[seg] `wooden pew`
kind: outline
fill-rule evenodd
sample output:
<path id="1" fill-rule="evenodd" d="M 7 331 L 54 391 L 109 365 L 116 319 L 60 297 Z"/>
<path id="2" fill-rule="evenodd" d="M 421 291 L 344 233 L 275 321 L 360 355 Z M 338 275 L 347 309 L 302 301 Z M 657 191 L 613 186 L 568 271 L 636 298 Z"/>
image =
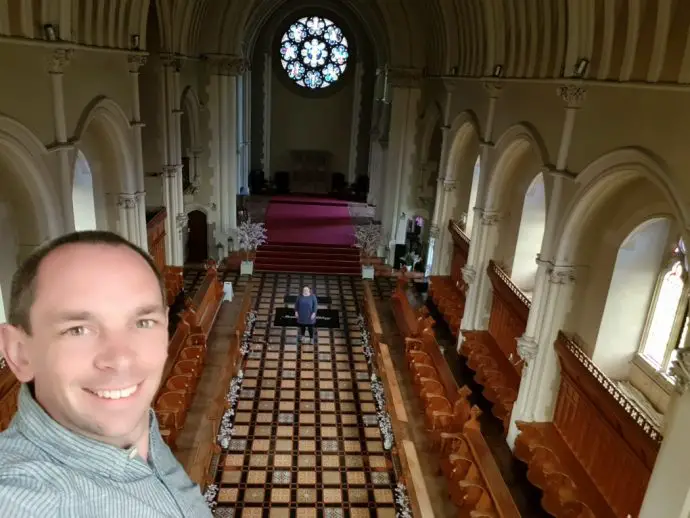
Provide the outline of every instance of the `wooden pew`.
<path id="1" fill-rule="evenodd" d="M 406 290 L 408 280 L 401 282 L 399 280 L 396 288 L 391 297 L 391 302 L 395 319 L 399 330 L 404 337 L 420 336 L 424 329 L 432 327 L 435 322 L 433 318 L 427 314 L 429 313 L 424 306 L 418 313 L 413 309 L 408 300 Z"/>
<path id="2" fill-rule="evenodd" d="M 196 330 L 208 337 L 221 305 L 223 297 L 223 286 L 219 279 L 218 272 L 214 265 L 207 269 L 206 275 L 199 288 L 192 299 L 188 302 L 187 307 L 183 315 L 190 323 L 192 330 Z"/>
<path id="3" fill-rule="evenodd" d="M 454 485 L 455 479 L 449 482 L 452 499 L 456 502 L 472 498 L 472 493 L 467 491 L 481 492 L 483 487 L 489 499 L 479 497 L 476 503 L 476 512 L 485 512 L 476 516 L 519 517 L 520 514 L 485 440 L 480 431 L 479 424 L 476 420 L 480 412 L 478 408 L 471 408 L 466 396 L 471 392 L 465 387 L 459 388 L 432 332 L 428 329 L 422 337 L 406 339 L 406 350 L 414 356 L 416 352 L 421 353 L 430 359 L 436 374 L 436 379 L 441 388 L 437 396 L 420 395 L 423 402 L 437 404 L 440 399 L 446 401 L 445 410 L 435 411 L 431 407 L 427 407 L 426 412 L 434 417 L 431 424 L 432 441 L 440 451 L 442 464 L 448 462 L 452 455 L 457 455 L 449 445 L 454 442 L 453 435 L 468 448 L 462 455 L 476 467 L 476 471 L 468 470 L 468 479 Z M 461 429 L 450 432 L 443 431 L 445 426 L 458 427 L 457 418 L 459 407 L 467 419 Z M 425 389 L 433 382 L 427 382 Z M 442 427 L 435 429 L 436 424 Z"/>
<path id="4" fill-rule="evenodd" d="M 493 404 L 492 413 L 503 422 L 504 430 L 507 432 L 513 405 L 517 398 L 519 389 L 523 363 L 517 352 L 517 339 L 524 334 L 531 303 L 511 281 L 507 274 L 492 260 L 486 270 L 493 288 L 493 298 L 488 331 L 463 331 L 464 340 L 459 351 L 467 358 L 468 366 L 476 372 L 475 380 L 484 387 L 483 395 Z"/>
<path id="5" fill-rule="evenodd" d="M 17 410 L 17 399 L 20 386 L 21 385 L 9 368 L 5 365 L 0 371 L 0 431 L 5 430 L 9 425 L 13 417 Z"/>
<path id="6" fill-rule="evenodd" d="M 517 423 L 520 431 L 514 452 L 517 458 L 528 464 L 528 479 L 545 493 L 541 504 L 550 513 L 560 517 L 570 509 L 578 509 L 583 517 L 609 518 L 638 515 L 663 436 L 591 361 L 574 341 L 561 332 L 555 344 L 561 367 L 561 379 L 553 421 L 542 423 Z"/>
<path id="7" fill-rule="evenodd" d="M 391 418 L 391 423 L 397 444 L 397 451 L 414 516 L 429 518 L 434 518 L 433 507 L 421 466 L 421 462 L 414 443 L 408 437 L 408 418 L 400 388 L 395 373 L 395 368 L 389 350 L 388 345 L 382 342 L 383 332 L 378 313 L 369 283 L 365 282 L 362 304 L 362 314 L 365 319 L 375 353 L 374 361 L 381 379 L 385 394 L 388 412 Z"/>
<path id="8" fill-rule="evenodd" d="M 246 328 L 246 320 L 247 314 L 251 308 L 252 299 L 251 280 L 245 289 L 239 311 L 234 324 L 234 331 L 230 338 L 227 358 L 215 385 L 216 391 L 211 404 L 206 415 L 208 422 L 207 428 L 212 431 L 208 440 L 197 442 L 197 450 L 189 465 L 184 466 L 191 479 L 203 488 L 215 482 L 216 468 L 213 464 L 218 462 L 221 449 L 217 443 L 217 435 L 223 415 L 228 406 L 226 398 L 229 386 L 232 379 L 240 370 L 242 358 L 240 351 L 242 336 Z"/>

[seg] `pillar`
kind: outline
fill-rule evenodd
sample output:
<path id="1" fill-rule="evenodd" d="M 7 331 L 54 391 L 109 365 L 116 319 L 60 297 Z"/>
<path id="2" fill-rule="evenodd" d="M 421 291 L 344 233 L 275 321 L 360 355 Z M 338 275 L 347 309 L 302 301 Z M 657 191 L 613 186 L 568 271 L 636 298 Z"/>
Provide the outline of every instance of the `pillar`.
<path id="1" fill-rule="evenodd" d="M 388 243 L 388 264 L 393 263 L 395 245 L 404 243 L 407 218 L 406 211 L 411 188 L 410 183 L 413 173 L 416 150 L 415 144 L 417 112 L 421 93 L 420 87 L 421 73 L 414 69 L 390 69 L 389 74 L 391 99 L 390 122 L 388 136 L 388 150 L 386 160 L 385 180 L 382 184 L 383 204 L 381 216 L 384 238 Z"/>
<path id="2" fill-rule="evenodd" d="M 144 250 L 148 250 L 148 240 L 146 224 L 145 188 L 142 141 L 142 129 L 144 125 L 141 120 L 140 107 L 140 100 L 139 77 L 141 67 L 146 63 L 146 56 L 139 54 L 132 54 L 128 56 L 130 80 L 130 87 L 132 98 L 132 110 L 130 123 L 132 128 L 134 147 L 134 159 L 135 175 L 137 183 L 136 201 L 136 224 L 137 238 L 131 240 Z"/>
<path id="3" fill-rule="evenodd" d="M 163 69 L 161 85 L 161 92 L 163 97 L 162 124 L 165 133 L 164 138 L 164 150 L 163 183 L 164 201 L 167 213 L 166 224 L 166 264 L 177 266 L 184 266 L 184 253 L 183 234 L 180 225 L 187 221 L 184 214 L 182 180 L 180 116 L 182 112 L 179 107 L 179 75 L 182 61 L 172 56 L 164 55 L 162 59 Z"/>
<path id="4" fill-rule="evenodd" d="M 272 127 L 271 123 L 272 103 L 272 54 L 267 52 L 264 56 L 263 85 L 263 145 L 262 166 L 266 179 L 270 182 L 272 178 L 270 169 L 271 163 L 271 133 Z"/>
<path id="5" fill-rule="evenodd" d="M 238 108 L 237 82 L 248 69 L 246 61 L 240 57 L 219 55 L 213 57 L 211 108 L 213 112 L 212 125 L 212 151 L 214 167 L 214 182 L 217 187 L 217 203 L 219 210 L 219 220 L 216 226 L 216 241 L 227 247 L 230 238 L 237 246 L 237 211 L 236 207 L 238 178 L 238 146 L 236 117 Z"/>
<path id="6" fill-rule="evenodd" d="M 666 417 L 663 441 L 661 445 L 640 511 L 639 518 L 656 518 L 661 516 L 671 518 L 687 518 L 690 514 L 690 479 L 687 474 L 687 467 L 690 463 L 690 450 L 687 446 L 687 432 L 690 427 L 690 359 L 690 349 L 687 338 L 682 348 L 678 349 L 677 356 L 669 372 L 675 381 L 675 390 Z"/>
<path id="7" fill-rule="evenodd" d="M 51 54 L 49 61 L 49 71 L 51 82 L 53 113 L 54 137 L 59 173 L 64 225 L 64 230 L 68 232 L 75 230 L 73 202 L 73 173 L 70 158 L 70 153 L 73 149 L 73 145 L 68 142 L 64 100 L 64 71 L 71 59 L 72 50 L 58 49 Z"/>
<path id="8" fill-rule="evenodd" d="M 469 250 L 467 263 L 463 270 L 463 279 L 467 286 L 465 310 L 460 327 L 461 330 L 470 330 L 481 329 L 485 319 L 486 305 L 489 299 L 490 284 L 486 271 L 490 257 L 488 256 L 493 250 L 498 230 L 496 225 L 500 219 L 500 214 L 493 212 L 485 212 L 484 206 L 491 167 L 491 152 L 494 146 L 492 139 L 497 102 L 502 92 L 502 83 L 498 81 L 489 81 L 483 84 L 489 96 L 489 104 L 481 144 L 481 170 L 478 182 L 477 206 L 471 209 L 475 211 L 472 230 L 472 239 Z M 458 350 L 463 340 L 461 331 L 458 339 Z"/>
<path id="9" fill-rule="evenodd" d="M 518 352 L 525 363 L 518 398 L 514 406 L 507 439 L 512 448 L 518 432 L 515 421 L 549 420 L 552 414 L 556 394 L 558 366 L 553 344 L 565 318 L 566 309 L 558 310 L 565 302 L 555 296 L 566 297 L 565 293 L 553 294 L 553 271 L 569 271 L 568 275 L 561 275 L 560 279 L 569 279 L 571 283 L 575 276 L 571 266 L 556 265 L 555 254 L 557 243 L 557 225 L 561 218 L 564 204 L 563 199 L 565 183 L 574 176 L 567 171 L 567 161 L 577 112 L 585 101 L 585 89 L 572 85 L 558 87 L 557 92 L 565 104 L 565 114 L 559 149 L 555 166 L 545 172 L 553 177 L 553 186 L 547 210 L 545 231 L 537 261 L 538 266 L 533 297 L 525 332 L 518 340 Z"/>
<path id="10" fill-rule="evenodd" d="M 347 177 L 350 184 L 354 183 L 357 175 L 357 154 L 359 138 L 361 103 L 361 96 L 363 73 L 364 68 L 362 62 L 358 61 L 355 66 L 354 74 L 355 80 L 353 98 L 351 123 L 350 132 L 350 140 L 348 166 L 348 173 Z"/>
<path id="11" fill-rule="evenodd" d="M 138 213 L 137 207 L 138 197 L 137 193 L 119 193 L 117 202 L 119 219 L 121 223 L 121 235 L 133 243 L 138 244 L 139 236 Z"/>

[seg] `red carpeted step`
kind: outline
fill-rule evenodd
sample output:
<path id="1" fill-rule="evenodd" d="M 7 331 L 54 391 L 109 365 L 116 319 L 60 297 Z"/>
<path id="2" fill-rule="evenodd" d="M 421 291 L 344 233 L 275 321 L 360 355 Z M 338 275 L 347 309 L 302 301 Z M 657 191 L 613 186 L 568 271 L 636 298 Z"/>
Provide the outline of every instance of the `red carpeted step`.
<path id="1" fill-rule="evenodd" d="M 342 267 L 340 268 L 329 265 L 295 265 L 287 266 L 282 263 L 278 264 L 270 263 L 259 265 L 255 263 L 255 271 L 266 271 L 292 273 L 315 273 L 326 274 L 349 275 L 361 275 L 361 269 L 359 266 L 355 267 Z"/>

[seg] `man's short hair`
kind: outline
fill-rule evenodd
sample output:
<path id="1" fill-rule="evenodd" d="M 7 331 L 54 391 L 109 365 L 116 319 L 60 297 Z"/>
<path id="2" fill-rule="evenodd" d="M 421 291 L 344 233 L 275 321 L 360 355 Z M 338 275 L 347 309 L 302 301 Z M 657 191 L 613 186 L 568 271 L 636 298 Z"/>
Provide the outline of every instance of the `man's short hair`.
<path id="1" fill-rule="evenodd" d="M 36 249 L 24 260 L 15 273 L 12 280 L 8 320 L 9 324 L 22 329 L 27 333 L 31 335 L 30 311 L 36 296 L 36 281 L 41 264 L 51 253 L 65 246 L 73 244 L 124 246 L 135 252 L 146 261 L 159 282 L 164 303 L 166 299 L 165 284 L 162 276 L 150 255 L 139 247 L 117 234 L 107 231 L 91 230 L 72 232 L 61 236 L 52 240 Z"/>

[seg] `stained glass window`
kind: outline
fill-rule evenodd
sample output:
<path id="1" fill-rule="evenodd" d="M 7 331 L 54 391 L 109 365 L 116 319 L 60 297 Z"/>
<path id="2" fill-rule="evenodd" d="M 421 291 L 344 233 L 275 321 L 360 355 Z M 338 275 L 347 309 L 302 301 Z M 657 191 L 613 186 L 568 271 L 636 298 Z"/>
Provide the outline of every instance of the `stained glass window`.
<path id="1" fill-rule="evenodd" d="M 642 343 L 641 352 L 644 358 L 658 370 L 665 373 L 675 358 L 675 351 L 679 346 L 683 346 L 688 328 L 688 310 L 687 303 L 684 299 L 685 285 L 687 278 L 687 257 L 685 245 L 682 239 L 674 246 L 669 264 L 659 277 L 645 335 Z"/>
<path id="2" fill-rule="evenodd" d="M 331 20 L 317 16 L 299 18 L 282 36 L 280 47 L 281 63 L 289 78 L 293 80 L 297 85 L 314 90 L 326 88 L 338 81 L 346 69 L 349 56 L 349 44 L 341 29 Z"/>

